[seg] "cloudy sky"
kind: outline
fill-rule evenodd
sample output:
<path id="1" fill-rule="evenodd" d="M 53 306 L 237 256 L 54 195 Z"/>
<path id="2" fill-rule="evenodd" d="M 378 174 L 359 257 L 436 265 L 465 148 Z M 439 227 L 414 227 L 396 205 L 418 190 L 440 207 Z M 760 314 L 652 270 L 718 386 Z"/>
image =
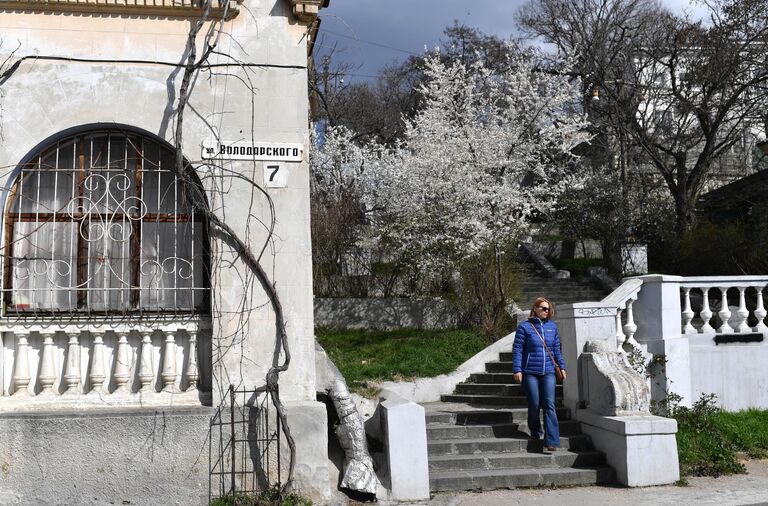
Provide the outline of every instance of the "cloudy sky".
<path id="1" fill-rule="evenodd" d="M 350 62 L 355 66 L 352 79 L 365 79 L 376 74 L 377 70 L 383 65 L 406 58 L 409 54 L 422 54 L 425 48 L 434 48 L 441 38 L 443 29 L 457 20 L 461 23 L 504 38 L 516 36 L 514 25 L 514 14 L 518 8 L 529 0 L 331 0 L 328 8 L 321 10 L 321 35 L 315 50 L 322 55 L 329 47 L 336 47 L 335 59 Z M 663 0 L 666 4 L 678 12 L 691 9 L 687 0 Z"/>

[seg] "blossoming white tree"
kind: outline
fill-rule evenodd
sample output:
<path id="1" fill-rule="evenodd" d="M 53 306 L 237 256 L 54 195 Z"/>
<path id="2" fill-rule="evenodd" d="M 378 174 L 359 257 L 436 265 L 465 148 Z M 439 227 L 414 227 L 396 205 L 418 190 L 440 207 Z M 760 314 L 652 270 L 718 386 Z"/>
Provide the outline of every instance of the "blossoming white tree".
<path id="1" fill-rule="evenodd" d="M 505 65 L 489 68 L 480 60 L 470 64 L 433 57 L 425 62 L 426 83 L 421 90 L 424 107 L 407 126 L 404 139 L 394 150 L 368 145 L 363 149 L 345 145 L 333 137 L 343 133 L 333 130 L 326 141 L 324 159 L 335 159 L 331 150 L 346 151 L 344 174 L 355 178 L 372 226 L 373 237 L 396 257 L 408 259 L 424 272 L 451 272 L 466 262 L 491 253 L 496 265 L 493 302 L 487 318 L 498 319 L 504 311 L 507 295 L 502 285 L 500 255 L 530 231 L 533 216 L 548 213 L 570 178 L 568 173 L 573 161 L 572 148 L 586 140 L 584 117 L 571 106 L 579 100 L 578 83 L 568 82 L 556 68 L 543 65 L 543 58 L 533 50 L 522 51 L 510 45 Z"/>
<path id="2" fill-rule="evenodd" d="M 503 69 L 489 70 L 481 60 L 467 66 L 457 61 L 445 63 L 434 57 L 426 62 L 428 81 L 422 90 L 425 107 L 408 125 L 405 138 L 386 170 L 370 181 L 377 206 L 387 211 L 377 221 L 379 236 L 386 239 L 402 253 L 426 268 L 436 269 L 476 256 L 490 246 L 501 247 L 527 234 L 534 214 L 547 213 L 563 188 L 572 148 L 584 140 L 584 118 L 570 107 L 578 98 L 578 88 L 555 73 L 537 67 L 541 60 L 534 51 L 514 52 L 511 46 Z"/>

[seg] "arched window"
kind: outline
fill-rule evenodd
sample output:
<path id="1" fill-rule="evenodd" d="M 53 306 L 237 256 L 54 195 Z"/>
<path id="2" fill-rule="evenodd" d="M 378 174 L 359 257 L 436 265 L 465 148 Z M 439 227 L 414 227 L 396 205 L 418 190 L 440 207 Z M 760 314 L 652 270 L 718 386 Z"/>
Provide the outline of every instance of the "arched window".
<path id="1" fill-rule="evenodd" d="M 97 130 L 66 137 L 43 149 L 23 165 L 8 195 L 5 220 L 4 306 L 9 313 L 52 312 L 88 313 L 93 311 L 124 314 L 134 312 L 202 312 L 206 306 L 208 290 L 206 222 L 190 203 L 187 188 L 174 174 L 175 153 L 168 145 L 147 135 L 117 130 Z"/>

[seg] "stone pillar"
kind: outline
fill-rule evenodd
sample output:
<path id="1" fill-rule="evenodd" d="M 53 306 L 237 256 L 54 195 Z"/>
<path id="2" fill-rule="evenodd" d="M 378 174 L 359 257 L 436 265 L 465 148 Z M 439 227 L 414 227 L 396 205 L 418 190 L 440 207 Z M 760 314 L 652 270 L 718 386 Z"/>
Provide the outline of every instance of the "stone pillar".
<path id="1" fill-rule="evenodd" d="M 386 451 L 391 491 L 390 499 L 397 501 L 411 501 L 428 500 L 430 495 L 425 411 L 423 407 L 394 395 L 381 403 L 381 423 L 386 444 Z"/>
<path id="2" fill-rule="evenodd" d="M 295 479 L 294 487 L 297 492 L 312 499 L 314 503 L 325 504 L 330 502 L 331 497 L 329 473 L 328 468 L 329 464 L 327 452 L 328 434 L 327 414 L 325 404 L 314 401 L 289 401 L 284 403 L 287 420 L 296 445 Z M 288 461 L 289 451 L 283 440 L 282 453 L 284 466 Z"/>
<path id="3" fill-rule="evenodd" d="M 682 332 L 682 313 L 680 285 L 684 278 L 678 276 L 658 275 L 639 276 L 644 281 L 634 306 L 634 315 L 638 328 L 635 337 L 640 344 L 646 346 L 648 352 L 656 356 L 663 356 L 666 363 L 663 368 L 657 368 L 656 375 L 652 381 L 652 399 L 663 400 L 671 391 L 681 396 L 683 405 L 690 406 L 692 401 L 689 339 Z"/>
<path id="4" fill-rule="evenodd" d="M 605 341 L 615 346 L 616 338 L 616 320 L 617 308 L 608 306 L 600 302 L 582 302 L 584 303 L 563 304 L 558 308 L 557 319 L 560 333 L 562 353 L 566 361 L 568 377 L 563 383 L 564 405 L 574 413 L 579 406 L 581 401 L 585 399 L 582 374 L 579 367 L 579 357 L 584 352 L 584 348 L 587 341 Z"/>

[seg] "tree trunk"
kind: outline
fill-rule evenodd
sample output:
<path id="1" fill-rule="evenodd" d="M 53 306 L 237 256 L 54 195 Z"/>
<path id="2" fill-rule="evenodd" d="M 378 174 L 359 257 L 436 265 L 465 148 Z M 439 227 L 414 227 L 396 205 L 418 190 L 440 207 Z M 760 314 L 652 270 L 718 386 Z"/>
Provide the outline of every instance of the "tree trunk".
<path id="1" fill-rule="evenodd" d="M 695 223 L 695 211 L 696 203 L 698 199 L 698 195 L 691 191 L 687 192 L 679 192 L 674 194 L 676 215 L 676 231 L 680 239 L 686 234 L 692 230 Z"/>

